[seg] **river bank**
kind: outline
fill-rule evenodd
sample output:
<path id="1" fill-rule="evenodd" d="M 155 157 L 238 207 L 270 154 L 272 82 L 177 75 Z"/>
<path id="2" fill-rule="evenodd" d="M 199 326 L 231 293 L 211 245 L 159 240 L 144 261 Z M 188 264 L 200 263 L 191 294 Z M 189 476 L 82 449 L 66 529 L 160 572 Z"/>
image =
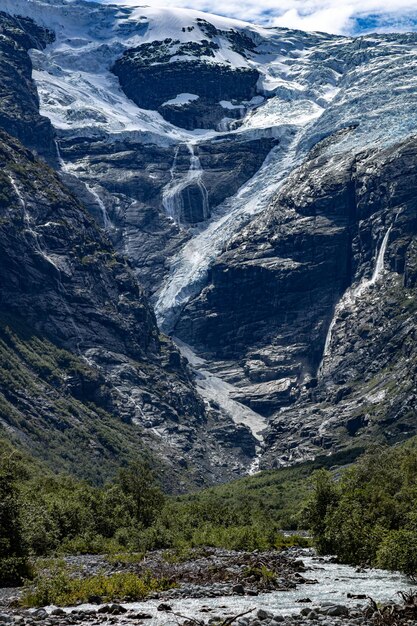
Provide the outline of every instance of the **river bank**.
<path id="1" fill-rule="evenodd" d="M 161 551 L 149 555 L 137 563 L 110 563 L 103 557 L 92 556 L 68 557 L 67 563 L 79 567 L 79 575 L 84 576 L 100 571 L 109 574 L 116 571 L 144 572 L 157 570 L 176 581 L 177 588 L 155 594 L 141 602 L 104 603 L 101 598 L 75 607 L 60 608 L 53 606 L 36 609 L 24 609 L 15 607 L 17 597 L 0 595 L 3 606 L 0 611 L 0 622 L 30 626 L 41 622 L 47 626 L 69 626 L 78 622 L 91 626 L 105 624 L 143 624 L 149 626 L 167 626 L 177 624 L 229 624 L 231 619 L 238 626 L 274 626 L 278 623 L 300 625 L 319 623 L 325 626 L 350 626 L 376 623 L 367 609 L 370 597 L 378 603 L 399 601 L 398 592 L 407 592 L 412 584 L 404 575 L 372 569 L 359 569 L 335 563 L 332 559 L 317 557 L 312 550 L 293 549 L 282 552 L 238 552 L 208 549 L 182 561 L 171 554 Z M 403 621 L 410 625 L 416 621 Z"/>

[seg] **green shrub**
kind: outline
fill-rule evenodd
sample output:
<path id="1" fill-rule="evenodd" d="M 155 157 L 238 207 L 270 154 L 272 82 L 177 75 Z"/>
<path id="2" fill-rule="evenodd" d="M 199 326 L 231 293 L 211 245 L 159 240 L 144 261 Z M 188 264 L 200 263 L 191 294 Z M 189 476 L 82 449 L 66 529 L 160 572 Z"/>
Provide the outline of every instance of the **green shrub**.
<path id="1" fill-rule="evenodd" d="M 408 530 L 390 531 L 382 540 L 378 548 L 376 556 L 376 565 L 384 569 L 397 570 L 413 576 L 417 575 L 417 532 Z"/>
<path id="2" fill-rule="evenodd" d="M 33 571 L 31 565 L 26 557 L 7 557 L 5 558 L 0 558 L 0 585 L 4 587 L 19 586 L 25 579 L 30 579 L 33 575 Z"/>
<path id="3" fill-rule="evenodd" d="M 405 444 L 392 448 L 375 449 L 364 456 L 353 466 L 345 471 L 337 482 L 332 474 L 321 471 L 315 476 L 312 494 L 305 510 L 306 520 L 313 534 L 315 543 L 321 553 L 336 554 L 341 561 L 352 564 L 372 565 L 392 570 L 398 570 L 414 576 L 417 572 L 417 439 L 413 439 Z"/>
<path id="4" fill-rule="evenodd" d="M 302 536 L 298 534 L 288 535 L 284 535 L 281 533 L 277 533 L 274 543 L 274 547 L 279 550 L 295 547 L 307 548 L 312 546 L 312 538 Z"/>
<path id="5" fill-rule="evenodd" d="M 173 587 L 172 583 L 165 579 L 157 579 L 148 574 L 140 577 L 132 573 L 117 573 L 109 576 L 100 574 L 85 578 L 76 578 L 65 568 L 60 568 L 52 572 L 39 575 L 34 582 L 33 587 L 22 596 L 21 604 L 26 607 L 33 607 L 50 605 L 67 606 L 88 602 L 94 597 L 100 597 L 104 603 L 116 600 L 133 601 L 145 599 L 152 592 L 163 591 Z"/>

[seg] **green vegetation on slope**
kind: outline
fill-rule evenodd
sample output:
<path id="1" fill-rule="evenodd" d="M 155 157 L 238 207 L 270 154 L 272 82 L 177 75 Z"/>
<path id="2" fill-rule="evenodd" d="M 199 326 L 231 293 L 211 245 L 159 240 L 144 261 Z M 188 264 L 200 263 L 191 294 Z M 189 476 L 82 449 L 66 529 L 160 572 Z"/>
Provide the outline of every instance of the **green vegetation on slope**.
<path id="1" fill-rule="evenodd" d="M 368 565 L 404 572 L 411 575 L 417 574 L 417 439 L 413 438 L 409 442 L 393 448 L 380 448 L 369 452 L 343 474 L 337 482 L 331 473 L 321 470 L 313 477 L 313 491 L 306 508 L 306 519 L 313 533 L 318 550 L 323 554 L 336 554 L 344 563 Z"/>
<path id="2" fill-rule="evenodd" d="M 315 462 L 263 473 L 186 496 L 168 497 L 164 495 L 147 464 L 139 461 L 121 469 L 115 479 L 101 488 L 65 475 L 55 476 L 37 461 L 13 448 L 10 443 L 0 441 L 0 487 L 4 493 L 0 510 L 0 547 L 6 567 L 0 573 L 0 584 L 19 583 L 28 574 L 30 557 L 91 553 L 111 553 L 114 559 L 129 562 L 131 553 L 167 548 L 172 550 L 166 558 L 181 559 L 193 547 L 210 546 L 240 550 L 281 549 L 296 543 L 305 545 L 301 538 L 293 539 L 282 536 L 281 529 L 311 528 L 318 550 L 323 554 L 336 554 L 342 561 L 354 564 L 370 564 L 411 573 L 417 573 L 417 441 L 413 440 L 403 445 L 366 454 L 352 463 L 361 450 L 319 459 Z M 65 584 L 60 573 L 44 593 L 56 593 L 55 585 Z M 68 597 L 85 592 L 71 587 Z"/>
<path id="3" fill-rule="evenodd" d="M 115 474 L 120 466 L 146 453 L 138 428 L 121 420 L 106 409 L 111 403 L 110 391 L 97 370 L 91 367 L 82 359 L 60 348 L 31 330 L 25 323 L 0 311 L 0 429 L 4 427 L 8 437 L 16 432 L 16 444 L 27 448 L 36 458 L 45 459 L 50 467 L 57 471 L 74 474 L 95 484 L 100 484 Z"/>

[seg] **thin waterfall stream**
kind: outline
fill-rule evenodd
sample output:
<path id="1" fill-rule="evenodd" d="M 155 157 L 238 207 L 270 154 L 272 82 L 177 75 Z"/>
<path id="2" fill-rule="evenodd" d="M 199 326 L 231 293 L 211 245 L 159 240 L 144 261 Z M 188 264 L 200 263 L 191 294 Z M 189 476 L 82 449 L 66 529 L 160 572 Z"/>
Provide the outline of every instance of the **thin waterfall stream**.
<path id="1" fill-rule="evenodd" d="M 341 312 L 347 308 L 351 308 L 355 303 L 368 289 L 379 281 L 385 270 L 385 257 L 391 231 L 396 220 L 390 225 L 385 234 L 377 255 L 373 272 L 371 278 L 361 280 L 359 284 L 355 287 L 349 287 L 337 304 L 330 324 L 327 333 L 321 362 L 318 369 L 319 374 L 324 370 L 325 362 L 331 352 L 331 345 L 336 324 Z"/>
<path id="2" fill-rule="evenodd" d="M 199 213 L 199 219 L 196 221 L 205 221 L 210 215 L 208 193 L 203 181 L 203 171 L 199 157 L 196 153 L 196 143 L 191 141 L 185 144 L 181 144 L 175 148 L 173 163 L 170 170 L 171 179 L 162 192 L 162 203 L 167 216 L 180 226 L 187 221 L 185 218 L 185 211 L 186 209 L 185 198 L 188 188 L 194 186 L 198 189 L 200 197 L 198 203 L 201 206 L 195 207 L 192 206 L 196 199 L 189 199 L 190 211 Z M 190 156 L 189 170 L 185 173 L 179 174 L 177 171 L 177 163 L 181 145 L 185 146 L 189 152 Z"/>
<path id="3" fill-rule="evenodd" d="M 33 227 L 31 223 L 31 218 L 27 209 L 26 202 L 20 190 L 16 181 L 10 173 L 9 178 L 12 186 L 22 208 L 23 212 L 23 217 L 26 230 L 31 234 L 35 243 L 36 252 L 56 270 L 55 275 L 57 280 L 58 290 L 61 295 L 63 307 L 67 313 L 77 339 L 77 349 L 80 354 L 81 333 L 80 330 L 75 321 L 66 301 L 66 293 L 62 283 L 61 271 L 56 262 L 50 257 L 42 246 L 40 236 Z"/>
<path id="4" fill-rule="evenodd" d="M 86 182 L 85 185 L 89 193 L 93 196 L 95 201 L 99 207 L 101 211 L 104 230 L 108 230 L 112 228 L 112 223 L 109 217 L 106 206 L 104 202 L 101 198 L 98 193 L 93 186 L 89 185 Z"/>

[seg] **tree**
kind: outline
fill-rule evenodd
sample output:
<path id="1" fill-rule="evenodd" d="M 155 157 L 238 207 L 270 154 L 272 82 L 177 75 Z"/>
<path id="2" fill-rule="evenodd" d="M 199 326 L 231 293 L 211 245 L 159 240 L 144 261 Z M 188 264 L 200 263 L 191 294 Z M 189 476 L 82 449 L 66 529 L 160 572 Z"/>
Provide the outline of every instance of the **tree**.
<path id="1" fill-rule="evenodd" d="M 25 577 L 29 575 L 29 567 L 24 542 L 21 523 L 21 503 L 19 493 L 15 483 L 16 478 L 11 462 L 6 462 L 0 469 L 0 584 L 4 586 L 12 586 L 21 583 Z"/>
<path id="2" fill-rule="evenodd" d="M 320 554 L 330 554 L 334 552 L 332 541 L 328 537 L 326 532 L 328 516 L 335 510 L 339 499 L 339 493 L 331 474 L 327 471 L 323 469 L 314 473 L 312 477 L 312 482 L 313 490 L 304 510 L 304 518 L 308 528 L 312 533 L 317 549 Z"/>
<path id="3" fill-rule="evenodd" d="M 164 505 L 165 499 L 164 495 L 156 482 L 152 471 L 148 463 L 140 461 L 136 461 L 125 468 L 119 471 L 118 482 L 123 493 L 128 498 L 129 506 L 132 515 L 137 523 L 146 528 L 148 528 L 154 521 Z"/>

